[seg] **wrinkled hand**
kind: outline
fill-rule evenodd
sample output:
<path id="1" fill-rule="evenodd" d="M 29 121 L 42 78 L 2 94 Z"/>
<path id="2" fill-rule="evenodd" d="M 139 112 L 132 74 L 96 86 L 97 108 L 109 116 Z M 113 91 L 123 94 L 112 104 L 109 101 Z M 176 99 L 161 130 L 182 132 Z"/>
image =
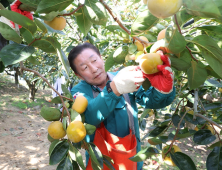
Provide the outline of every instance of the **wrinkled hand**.
<path id="1" fill-rule="evenodd" d="M 174 76 L 171 67 L 171 62 L 168 56 L 164 55 L 162 51 L 157 51 L 157 53 L 159 53 L 161 57 L 162 62 L 163 60 L 163 65 L 158 65 L 157 68 L 159 71 L 158 73 L 152 74 L 147 74 L 143 73 L 143 76 L 149 79 L 150 82 L 152 86 L 160 92 L 166 94 L 172 92 L 173 88 L 173 84 Z"/>
<path id="2" fill-rule="evenodd" d="M 138 90 L 139 88 L 145 80 L 145 79 L 142 72 L 139 68 L 138 66 L 128 66 L 130 67 L 126 67 L 119 71 L 119 72 L 113 79 L 113 81 L 116 87 L 117 91 L 121 94 L 130 93 Z"/>
<path id="3" fill-rule="evenodd" d="M 11 6 L 10 6 L 12 11 L 19 13 L 27 17 L 32 20 L 33 20 L 33 14 L 29 11 L 23 11 L 20 9 L 19 8 L 19 7 L 22 3 L 18 0 L 17 0 L 13 2 Z M 14 22 L 10 21 L 13 25 L 14 29 L 15 27 L 15 26 Z M 23 27 L 19 25 L 19 28 Z"/>

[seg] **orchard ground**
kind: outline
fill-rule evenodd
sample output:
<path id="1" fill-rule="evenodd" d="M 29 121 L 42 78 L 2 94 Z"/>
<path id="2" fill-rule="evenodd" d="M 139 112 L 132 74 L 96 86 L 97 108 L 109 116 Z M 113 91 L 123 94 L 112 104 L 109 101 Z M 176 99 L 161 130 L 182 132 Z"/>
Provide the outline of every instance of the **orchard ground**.
<path id="1" fill-rule="evenodd" d="M 38 90 L 36 96 L 36 101 L 31 103 L 28 99 L 28 89 L 21 85 L 19 89 L 13 82 L 14 81 L 8 79 L 8 76 L 4 76 L 0 74 L 0 137 L 1 137 L 0 144 L 0 170 L 56 170 L 56 165 L 53 166 L 49 165 L 49 158 L 48 151 L 50 144 L 47 138 L 47 129 L 50 122 L 45 121 L 40 115 L 41 106 L 45 105 L 54 107 L 54 105 L 46 101 L 51 97 L 51 89 L 42 90 Z M 191 157 L 199 170 L 203 170 L 206 169 L 206 158 L 210 151 L 208 150 L 206 146 L 198 146 L 193 143 L 191 138 L 175 142 L 181 149 L 185 153 Z M 145 161 L 143 168 L 148 170 L 152 169 L 173 170 L 179 169 L 176 167 L 171 167 L 162 162 L 161 154 L 160 154 Z M 147 132 L 147 130 L 141 132 L 142 138 Z M 143 141 L 143 147 L 145 147 L 149 144 L 145 141 Z M 151 124 L 151 120 L 147 120 L 147 127 Z M 85 162 L 84 150 L 80 150 L 83 156 Z"/>

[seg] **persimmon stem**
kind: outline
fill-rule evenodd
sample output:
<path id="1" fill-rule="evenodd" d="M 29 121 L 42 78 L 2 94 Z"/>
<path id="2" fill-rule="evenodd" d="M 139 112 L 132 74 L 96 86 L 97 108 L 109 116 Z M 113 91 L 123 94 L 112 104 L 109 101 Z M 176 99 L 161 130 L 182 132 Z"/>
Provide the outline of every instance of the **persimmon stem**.
<path id="1" fill-rule="evenodd" d="M 76 12 L 85 5 L 83 4 L 82 4 L 77 7 L 78 8 L 73 11 L 72 12 L 60 15 L 58 16 L 70 16 L 74 14 Z"/>

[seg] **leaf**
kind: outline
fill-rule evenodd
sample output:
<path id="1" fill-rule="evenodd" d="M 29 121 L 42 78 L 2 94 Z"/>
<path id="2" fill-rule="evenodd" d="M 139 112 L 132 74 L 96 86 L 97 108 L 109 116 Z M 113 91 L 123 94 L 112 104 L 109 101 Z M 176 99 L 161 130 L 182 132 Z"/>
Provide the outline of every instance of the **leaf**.
<path id="1" fill-rule="evenodd" d="M 209 79 L 204 82 L 204 86 L 218 87 L 222 87 L 222 84 L 215 80 L 211 78 L 212 79 Z"/>
<path id="2" fill-rule="evenodd" d="M 63 117 L 62 122 L 63 128 L 66 132 L 67 126 L 67 120 L 68 118 L 67 117 Z"/>
<path id="3" fill-rule="evenodd" d="M 2 48 L 1 52 L 0 50 L 0 55 L 2 62 L 3 60 L 4 65 L 6 66 L 10 65 L 15 64 L 26 59 L 31 56 L 34 52 L 35 51 L 34 47 L 28 46 L 21 44 L 9 44 Z"/>
<path id="4" fill-rule="evenodd" d="M 144 11 L 139 14 L 134 22 L 131 27 L 131 35 L 134 36 L 140 35 L 149 30 L 160 20 L 154 16 L 147 10 L 146 10 Z"/>
<path id="5" fill-rule="evenodd" d="M 134 44 L 130 44 L 129 49 L 129 54 L 134 54 L 137 50 L 137 46 Z"/>
<path id="6" fill-rule="evenodd" d="M 197 125 L 198 123 L 197 119 L 194 120 L 193 118 L 193 114 L 192 116 L 191 114 L 187 113 L 184 118 L 185 120 L 193 124 Z M 184 114 L 184 112 L 180 112 L 180 113 L 181 118 Z"/>
<path id="7" fill-rule="evenodd" d="M 39 65 L 40 63 L 35 57 L 31 56 L 27 59 L 27 60 L 34 65 Z"/>
<path id="8" fill-rule="evenodd" d="M 180 123 L 181 117 L 179 115 L 175 114 L 172 116 L 172 121 L 174 125 L 174 126 L 178 127 L 179 121 Z M 184 119 L 183 119 L 180 125 L 180 128 L 183 128 L 185 124 L 185 123 Z"/>
<path id="9" fill-rule="evenodd" d="M 56 51 L 57 49 L 57 53 L 59 57 L 59 58 L 63 65 L 65 69 L 67 76 L 69 76 L 70 68 L 69 62 L 66 55 L 65 54 L 62 49 L 57 48 Z"/>
<path id="10" fill-rule="evenodd" d="M 212 135 L 211 131 L 206 129 L 202 129 L 198 131 L 194 134 L 193 139 L 194 142 L 200 145 L 206 145 L 211 143 L 217 138 L 213 135 Z"/>
<path id="11" fill-rule="evenodd" d="M 58 11 L 53 11 L 49 13 L 48 14 L 42 15 L 39 17 L 45 21 L 51 21 L 56 17 L 57 17 L 60 12 Z"/>
<path id="12" fill-rule="evenodd" d="M 93 24 L 100 25 L 105 25 L 108 19 L 107 11 L 106 10 L 102 3 L 97 1 L 98 0 L 85 0 L 84 11 L 84 12 L 86 16 Z"/>
<path id="13" fill-rule="evenodd" d="M 76 161 L 72 161 L 73 169 L 74 170 L 80 170 L 80 169 Z"/>
<path id="14" fill-rule="evenodd" d="M 20 28 L 20 32 L 25 41 L 29 44 L 34 40 L 34 38 L 32 34 L 27 30 L 24 28 Z"/>
<path id="15" fill-rule="evenodd" d="M 86 16 L 84 12 L 84 8 L 80 8 L 77 12 L 77 14 L 81 14 L 77 16 L 76 15 L 77 26 L 78 24 L 80 31 L 85 35 L 83 36 L 87 36 L 87 34 L 89 31 L 92 25 L 92 23 Z"/>
<path id="16" fill-rule="evenodd" d="M 47 0 L 41 0 L 41 1 L 38 5 L 36 12 L 39 13 L 49 13 L 53 11 L 61 11 L 63 10 L 70 5 L 73 1 L 74 0 L 55 0 L 51 1 Z"/>
<path id="17" fill-rule="evenodd" d="M 2 36 L 7 40 L 11 40 L 19 44 L 23 41 L 22 40 L 18 34 L 16 33 L 17 32 L 13 30 L 15 29 L 13 29 L 8 25 L 2 22 L 0 22 L 0 31 Z"/>
<path id="18" fill-rule="evenodd" d="M 51 103 L 53 103 L 57 104 L 62 103 L 60 96 L 58 96 L 56 97 L 51 100 Z"/>
<path id="19" fill-rule="evenodd" d="M 177 54 L 181 52 L 185 49 L 186 45 L 186 42 L 184 38 L 179 32 L 176 28 L 170 25 L 170 26 L 167 27 L 165 35 L 165 38 L 168 44 L 168 47 L 171 52 L 175 54 Z"/>
<path id="20" fill-rule="evenodd" d="M 82 121 L 81 115 L 77 112 L 75 110 L 71 109 L 71 121 L 77 120 Z"/>
<path id="21" fill-rule="evenodd" d="M 201 50 L 202 51 L 202 55 L 211 67 L 218 75 L 222 75 L 222 49 L 220 49 L 216 42 L 213 39 L 206 35 L 201 35 L 196 37 L 190 42 L 192 42 L 198 46 Z"/>
<path id="22" fill-rule="evenodd" d="M 86 133 L 89 135 L 95 134 L 94 133 L 96 129 L 96 126 L 88 124 L 85 124 Z"/>
<path id="23" fill-rule="evenodd" d="M 155 154 L 159 154 L 158 150 L 152 147 L 149 147 L 145 149 L 140 151 L 134 156 L 130 158 L 128 158 L 132 161 L 136 162 L 140 162 L 145 160 Z"/>
<path id="24" fill-rule="evenodd" d="M 109 25 L 105 28 L 112 32 L 124 38 L 128 39 L 129 38 L 129 34 L 125 31 L 118 25 Z"/>
<path id="25" fill-rule="evenodd" d="M 37 28 L 34 22 L 25 16 L 16 12 L 7 10 L 0 10 L 0 15 L 3 16 L 11 21 L 12 21 L 17 24 L 20 25 L 25 28 L 33 34 L 36 32 Z"/>
<path id="26" fill-rule="evenodd" d="M 65 158 L 66 155 L 68 151 L 69 147 L 69 145 L 67 141 L 65 141 L 67 140 L 63 141 L 57 145 L 56 146 L 52 152 L 50 156 L 49 164 L 52 165 L 54 165 L 58 163 Z"/>
<path id="27" fill-rule="evenodd" d="M 188 76 L 188 82 L 190 89 L 194 89 L 197 88 L 203 84 L 204 84 L 205 81 L 207 77 L 207 73 L 206 69 L 202 68 L 199 63 L 198 61 L 198 63 L 194 61 L 191 61 L 191 66 L 188 70 L 187 72 Z"/>
<path id="28" fill-rule="evenodd" d="M 30 6 L 30 7 L 37 8 L 38 5 L 41 0 L 20 0 L 20 2 L 21 2 Z"/>
<path id="29" fill-rule="evenodd" d="M 127 45 L 123 45 L 123 46 L 118 47 L 116 51 L 115 51 L 113 55 L 113 60 L 116 62 L 114 63 L 118 63 L 119 64 L 124 62 L 125 60 L 125 58 L 128 53 L 128 46 Z"/>
<path id="30" fill-rule="evenodd" d="M 208 155 L 206 162 L 206 164 L 207 170 L 218 170 L 222 169 L 222 148 L 217 146 L 217 147 L 214 148 L 212 152 Z"/>
<path id="31" fill-rule="evenodd" d="M 150 145 L 156 145 L 164 143 L 161 141 L 163 140 L 161 140 L 157 138 L 150 138 L 149 140 L 148 138 L 148 143 L 152 144 Z"/>
<path id="32" fill-rule="evenodd" d="M 214 148 L 219 146 L 220 148 L 222 146 L 222 142 L 221 144 L 222 140 L 219 141 L 213 144 L 209 147 L 206 149 L 214 149 Z"/>
<path id="33" fill-rule="evenodd" d="M 61 115 L 61 113 L 59 109 L 47 107 L 48 106 L 43 106 L 41 109 L 40 115 L 46 120 L 49 121 L 56 121 L 60 119 Z"/>
<path id="34" fill-rule="evenodd" d="M 221 13 L 219 9 L 220 8 L 222 7 L 222 2 L 219 0 L 186 0 L 187 1 L 183 1 L 183 5 L 186 9 L 189 14 L 206 18 L 216 18 L 221 20 Z"/>
<path id="35" fill-rule="evenodd" d="M 76 160 L 82 169 L 85 170 L 86 169 L 84 165 L 82 156 L 80 152 L 77 150 L 79 149 L 77 149 L 72 145 L 70 143 L 70 151 L 74 153 L 75 153 Z"/>
<path id="36" fill-rule="evenodd" d="M 103 155 L 103 163 L 111 170 L 115 170 L 115 169 L 112 164 L 107 158 L 107 156 Z"/>
<path id="37" fill-rule="evenodd" d="M 68 156 L 62 160 L 57 167 L 57 169 L 55 170 L 73 170 L 73 167 L 72 162 L 71 162 L 69 157 Z"/>
<path id="38" fill-rule="evenodd" d="M 105 69 L 106 73 L 114 64 L 115 66 L 115 60 L 114 62 L 113 56 L 114 52 L 112 52 L 108 57 L 106 60 L 105 65 Z"/>
<path id="39" fill-rule="evenodd" d="M 36 25 L 44 32 L 42 33 L 47 33 L 48 31 L 44 24 L 39 20 L 35 18 L 35 20 L 34 18 Z"/>
<path id="40" fill-rule="evenodd" d="M 63 31 L 57 30 L 54 29 L 45 23 L 43 23 L 44 25 L 47 29 L 49 33 L 57 33 L 58 34 L 65 35 L 65 33 Z"/>
<path id="41" fill-rule="evenodd" d="M 2 61 L 0 61 L 0 73 L 2 73 L 5 69 L 5 67 Z"/>
<path id="42" fill-rule="evenodd" d="M 41 40 L 37 40 L 33 43 L 30 45 L 36 47 L 40 49 L 45 52 L 50 53 L 56 53 L 56 50 L 55 49 L 49 41 L 43 39 Z"/>
<path id="43" fill-rule="evenodd" d="M 48 133 L 48 136 L 47 137 L 50 142 L 53 142 L 57 140 L 57 139 L 52 138 Z"/>
<path id="44" fill-rule="evenodd" d="M 98 148 L 97 146 L 92 143 L 88 143 L 89 153 L 90 157 L 92 161 L 93 164 L 93 161 L 96 165 L 103 169 L 103 158 L 102 154 Z"/>
<path id="45" fill-rule="evenodd" d="M 171 64 L 171 66 L 175 68 L 179 71 L 187 71 L 189 67 L 190 69 L 191 65 L 191 55 L 190 55 L 188 50 L 186 48 L 185 50 L 181 52 L 178 58 L 174 56 L 170 56 Z"/>
<path id="46" fill-rule="evenodd" d="M 61 86 L 62 90 L 66 97 L 71 98 L 72 98 L 72 96 L 70 92 L 64 84 L 61 84 Z"/>
<path id="47" fill-rule="evenodd" d="M 56 146 L 57 145 L 62 142 L 63 141 L 61 141 L 57 139 L 58 140 L 54 140 L 51 144 L 49 148 L 49 157 Z"/>
<path id="48" fill-rule="evenodd" d="M 188 128 L 184 128 L 186 129 L 180 129 L 177 135 L 178 138 L 183 139 L 181 138 L 186 138 L 193 135 L 193 134 L 197 132 L 194 130 L 188 130 Z"/>
<path id="49" fill-rule="evenodd" d="M 150 132 L 149 136 L 151 137 L 155 137 L 161 134 L 168 126 L 160 126 L 162 127 L 157 127 L 153 130 Z"/>
<path id="50" fill-rule="evenodd" d="M 192 159 L 187 155 L 181 152 L 175 152 L 173 155 L 170 151 L 170 155 L 173 161 L 178 167 L 181 170 L 196 170 L 196 167 Z"/>
<path id="51" fill-rule="evenodd" d="M 205 110 L 208 111 L 206 110 L 211 110 L 215 111 L 221 108 L 222 108 L 222 103 L 220 102 L 218 103 L 214 102 L 216 103 L 212 103 L 205 105 L 204 106 Z M 202 108 L 202 110 L 203 110 L 203 109 Z"/>

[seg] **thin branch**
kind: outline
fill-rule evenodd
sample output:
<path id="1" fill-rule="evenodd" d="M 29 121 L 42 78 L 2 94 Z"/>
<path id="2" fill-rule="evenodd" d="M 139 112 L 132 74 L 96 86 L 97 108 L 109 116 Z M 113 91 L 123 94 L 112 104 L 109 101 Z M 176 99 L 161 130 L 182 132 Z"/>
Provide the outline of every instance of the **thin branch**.
<path id="1" fill-rule="evenodd" d="M 71 99 L 64 96 L 61 97 L 64 98 L 68 100 L 73 102 L 74 100 Z"/>
<path id="2" fill-rule="evenodd" d="M 104 6 L 108 11 L 113 18 L 119 25 L 124 31 L 130 35 L 131 35 L 131 34 L 130 30 L 127 29 L 118 18 L 116 15 L 115 17 L 115 15 L 112 11 L 112 9 L 103 1 L 105 0 L 99 0 Z M 138 37 L 133 37 L 134 41 L 135 39 L 139 41 L 143 44 L 147 44 L 148 46 L 154 43 L 150 42 L 148 42 L 143 40 Z"/>
<path id="3" fill-rule="evenodd" d="M 196 114 L 196 116 L 200 117 L 215 125 L 222 130 L 222 127 L 220 125 L 206 117 L 200 114 Z"/>
<path id="4" fill-rule="evenodd" d="M 189 47 L 187 45 L 186 47 L 188 50 L 192 58 L 197 62 L 199 61 L 193 56 L 191 51 Z"/>
<path id="5" fill-rule="evenodd" d="M 6 70 L 3 70 L 8 74 L 6 75 L 14 76 L 16 76 L 10 73 Z"/>
<path id="6" fill-rule="evenodd" d="M 177 135 L 180 129 L 180 125 L 182 122 L 182 121 L 187 113 L 191 110 L 193 109 L 190 109 L 186 111 L 182 117 L 178 125 L 176 133 L 174 137 L 168 150 L 165 155 L 164 160 L 165 158 L 170 151 L 172 147 L 174 142 L 175 142 L 176 138 Z"/>
<path id="7" fill-rule="evenodd" d="M 80 5 L 76 8 L 78 9 L 76 9 L 70 13 L 68 13 L 60 15 L 58 16 L 70 16 L 74 14 L 76 12 L 85 5 L 83 4 Z"/>
<path id="8" fill-rule="evenodd" d="M 48 85 L 48 86 L 56 92 L 59 96 L 62 102 L 62 104 L 66 111 L 69 118 L 69 122 L 71 122 L 71 119 L 70 114 L 66 106 L 65 105 L 62 95 L 51 85 L 45 77 L 38 72 L 34 70 L 27 68 L 23 66 L 22 68 L 21 66 L 21 70 L 23 70 L 27 71 L 32 72 L 42 78 L 44 82 L 45 81 Z"/>
<path id="9" fill-rule="evenodd" d="M 27 45 L 30 46 L 36 41 L 41 39 L 42 37 L 38 38 L 35 38 L 32 42 Z"/>
<path id="10" fill-rule="evenodd" d="M 217 135 L 220 142 L 222 145 L 222 141 L 221 141 L 219 133 L 217 132 L 212 123 L 211 124 L 211 125 Z"/>
<path id="11" fill-rule="evenodd" d="M 74 29 L 68 21 L 66 19 L 66 21 L 70 27 L 70 28 L 74 30 Z M 80 41 L 84 42 L 83 41 L 77 31 L 76 35 L 77 34 L 80 40 Z"/>
<path id="12" fill-rule="evenodd" d="M 206 20 L 206 21 L 199 24 L 195 26 L 194 26 L 187 30 L 181 33 L 183 34 L 188 32 L 193 29 L 198 27 L 206 23 L 207 22 L 211 21 L 210 20 Z"/>

